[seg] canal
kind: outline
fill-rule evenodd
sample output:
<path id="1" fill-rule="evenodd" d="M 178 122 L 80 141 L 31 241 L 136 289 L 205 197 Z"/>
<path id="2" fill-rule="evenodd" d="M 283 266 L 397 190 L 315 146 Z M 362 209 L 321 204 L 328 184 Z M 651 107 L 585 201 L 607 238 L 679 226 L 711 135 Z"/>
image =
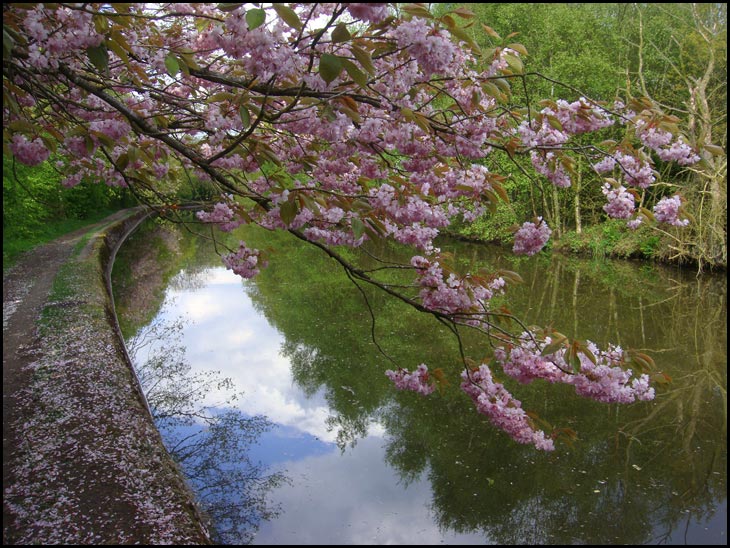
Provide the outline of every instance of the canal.
<path id="1" fill-rule="evenodd" d="M 181 462 L 224 543 L 285 544 L 726 544 L 727 278 L 643 263 L 586 260 L 552 254 L 520 259 L 493 247 L 446 240 L 441 243 L 462 267 L 505 268 L 519 273 L 525 283 L 512 287 L 502 304 L 529 324 L 551 325 L 568 336 L 590 340 L 604 347 L 609 342 L 648 353 L 671 382 L 657 385 L 657 399 L 627 406 L 607 405 L 581 399 L 567 386 L 546 385 L 510 386 L 524 406 L 552 425 L 576 431 L 577 439 L 549 454 L 516 443 L 489 425 L 458 388 L 459 354 L 453 335 L 436 321 L 374 291 L 366 290 L 368 301 L 330 258 L 286 235 L 246 227 L 242 237 L 250 246 L 268 250 L 269 266 L 255 279 L 244 281 L 222 267 L 212 245 L 179 226 L 148 222 L 122 247 L 115 264 L 113 287 L 120 323 L 168 447 Z M 384 373 L 394 362 L 410 369 L 422 362 L 442 368 L 451 384 L 428 397 L 396 391 Z M 482 340 L 465 337 L 465 350 L 478 362 L 489 350 Z M 395 261 L 402 252 L 389 248 L 377 250 Z"/>

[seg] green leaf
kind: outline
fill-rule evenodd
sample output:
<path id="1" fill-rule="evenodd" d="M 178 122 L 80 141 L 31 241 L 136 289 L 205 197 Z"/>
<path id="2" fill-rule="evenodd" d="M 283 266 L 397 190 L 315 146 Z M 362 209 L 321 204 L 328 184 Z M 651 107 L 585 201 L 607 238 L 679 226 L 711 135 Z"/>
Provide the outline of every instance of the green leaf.
<path id="1" fill-rule="evenodd" d="M 265 23 L 266 18 L 266 14 L 265 10 L 258 8 L 247 11 L 245 17 L 249 30 L 253 30 L 259 27 Z"/>
<path id="2" fill-rule="evenodd" d="M 584 345 L 582 345 L 580 349 L 580 350 L 594 365 L 597 363 L 597 359 L 593 352 Z"/>
<path id="3" fill-rule="evenodd" d="M 324 81 L 328 84 L 335 80 L 339 75 L 343 68 L 342 60 L 340 57 L 327 53 L 323 53 L 320 59 L 319 70 L 320 75 Z"/>
<path id="4" fill-rule="evenodd" d="M 3 59 L 8 59 L 11 57 L 11 53 L 14 45 L 14 40 L 7 31 L 3 28 Z"/>
<path id="5" fill-rule="evenodd" d="M 403 11 L 413 16 L 426 18 L 433 19 L 433 16 L 426 7 L 420 4 L 410 4 L 402 8 Z"/>
<path id="6" fill-rule="evenodd" d="M 511 93 L 511 88 L 510 84 L 508 80 L 504 78 L 497 78 L 492 80 L 498 88 L 504 92 L 505 93 Z"/>
<path id="7" fill-rule="evenodd" d="M 139 158 L 139 149 L 135 147 L 130 147 L 128 148 L 127 149 L 127 153 L 128 159 L 131 164 L 135 163 Z"/>
<path id="8" fill-rule="evenodd" d="M 124 171 L 128 165 L 129 163 L 129 157 L 127 153 L 123 153 L 118 157 L 116 162 L 116 166 L 120 171 Z"/>
<path id="9" fill-rule="evenodd" d="M 725 151 L 722 147 L 715 145 L 711 145 L 707 144 L 709 145 L 704 145 L 703 148 L 709 152 L 714 156 L 722 156 L 726 155 Z"/>
<path id="10" fill-rule="evenodd" d="M 556 117 L 552 115 L 548 115 L 547 120 L 550 126 L 559 131 L 562 131 L 563 129 L 562 123 Z"/>
<path id="11" fill-rule="evenodd" d="M 519 43 L 512 43 L 507 45 L 507 48 L 509 48 L 523 55 L 527 56 L 528 52 L 524 45 L 523 45 Z"/>
<path id="12" fill-rule="evenodd" d="M 290 200 L 280 204 L 280 216 L 283 222 L 288 225 L 292 222 L 296 216 L 298 212 L 298 207 L 295 201 Z"/>
<path id="13" fill-rule="evenodd" d="M 482 22 L 482 26 L 484 30 L 489 36 L 498 40 L 501 40 L 501 37 L 495 30 L 488 26 L 483 23 Z"/>
<path id="14" fill-rule="evenodd" d="M 233 11 L 238 8 L 245 5 L 245 3 L 219 3 L 217 7 L 218 7 L 218 9 L 224 12 L 229 12 Z"/>
<path id="15" fill-rule="evenodd" d="M 482 83 L 482 89 L 489 97 L 497 98 L 503 95 L 497 86 L 491 82 L 487 81 Z"/>
<path id="16" fill-rule="evenodd" d="M 350 50 L 360 64 L 363 69 L 370 74 L 374 74 L 376 72 L 372 60 L 371 55 L 365 50 L 357 46 L 352 45 Z"/>
<path id="17" fill-rule="evenodd" d="M 239 112 L 242 122 L 242 126 L 244 130 L 248 128 L 251 124 L 251 120 L 250 113 L 246 106 L 242 105 L 239 110 Z"/>
<path id="18" fill-rule="evenodd" d="M 505 203 L 510 203 L 510 199 L 508 194 L 504 187 L 500 184 L 496 182 L 492 182 L 492 187 L 494 190 Z"/>
<path id="19" fill-rule="evenodd" d="M 564 340 L 559 340 L 551 343 L 551 344 L 545 346 L 541 352 L 541 356 L 546 356 L 552 354 L 556 352 L 564 347 Z"/>
<path id="20" fill-rule="evenodd" d="M 572 368 L 575 373 L 579 373 L 581 366 L 581 362 L 576 350 L 575 345 L 571 345 L 566 352 L 565 357 L 566 361 Z"/>
<path id="21" fill-rule="evenodd" d="M 522 73 L 524 69 L 522 62 L 517 56 L 509 54 L 505 54 L 504 58 L 510 68 L 517 73 Z"/>
<path id="22" fill-rule="evenodd" d="M 27 121 L 22 119 L 18 119 L 11 122 L 5 127 L 15 132 L 20 132 L 30 134 L 35 134 L 40 133 L 39 128 L 33 124 Z"/>
<path id="23" fill-rule="evenodd" d="M 281 19 L 294 29 L 300 30 L 303 26 L 299 17 L 295 11 L 287 6 L 283 4 L 278 3 L 274 3 L 273 6 L 274 9 Z"/>
<path id="24" fill-rule="evenodd" d="M 500 269 L 495 273 L 500 277 L 504 278 L 508 281 L 512 283 L 524 283 L 524 281 L 520 274 L 516 272 L 502 269 Z"/>
<path id="25" fill-rule="evenodd" d="M 646 218 L 648 221 L 655 222 L 655 218 L 652 212 L 646 208 L 641 206 L 638 210 L 639 214 Z"/>
<path id="26" fill-rule="evenodd" d="M 335 28 L 331 36 L 333 42 L 337 43 L 341 42 L 345 42 L 351 39 L 352 37 L 345 23 L 339 23 Z"/>
<path id="27" fill-rule="evenodd" d="M 177 75 L 180 70 L 180 66 L 177 57 L 173 53 L 169 53 L 166 57 L 164 63 L 169 75 L 173 77 Z"/>
<path id="28" fill-rule="evenodd" d="M 455 9 L 451 12 L 463 18 L 469 19 L 475 17 L 475 15 L 472 11 L 465 7 L 460 7 L 456 9 Z"/>
<path id="29" fill-rule="evenodd" d="M 366 227 L 362 220 L 356 217 L 351 219 L 351 227 L 354 235 L 357 240 L 362 236 L 365 231 Z"/>
<path id="30" fill-rule="evenodd" d="M 475 41 L 461 28 L 455 27 L 448 30 L 454 36 L 467 43 L 472 50 L 476 55 L 481 55 L 481 50 Z"/>
<path id="31" fill-rule="evenodd" d="M 363 72 L 352 62 L 347 59 L 341 58 L 341 62 L 344 68 L 347 73 L 356 83 L 362 87 L 366 87 L 368 83 L 368 79 L 367 75 Z"/>
<path id="32" fill-rule="evenodd" d="M 106 73 L 108 69 L 109 59 L 108 51 L 106 45 L 102 43 L 101 45 L 87 48 L 87 55 L 91 63 L 101 72 Z"/>
<path id="33" fill-rule="evenodd" d="M 110 39 L 108 42 L 108 46 L 119 58 L 123 62 L 127 65 L 129 64 L 129 60 L 128 53 L 124 48 L 118 41 L 114 39 Z"/>
<path id="34" fill-rule="evenodd" d="M 194 59 L 194 55 L 187 53 L 179 53 L 178 60 L 180 64 L 180 69 L 186 74 L 190 74 L 190 69 L 197 70 L 201 69 Z"/>

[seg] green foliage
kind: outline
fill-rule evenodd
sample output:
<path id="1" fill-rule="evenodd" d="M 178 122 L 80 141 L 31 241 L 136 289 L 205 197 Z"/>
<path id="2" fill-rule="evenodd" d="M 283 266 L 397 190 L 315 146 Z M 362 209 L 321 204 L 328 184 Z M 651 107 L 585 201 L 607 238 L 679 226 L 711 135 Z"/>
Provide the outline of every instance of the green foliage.
<path id="1" fill-rule="evenodd" d="M 513 228 L 521 220 L 517 215 L 514 209 L 507 205 L 503 204 L 499 204 L 495 212 L 485 214 L 474 221 L 470 223 L 465 223 L 455 228 L 456 234 L 465 238 L 508 245 L 513 237 Z"/>
<path id="2" fill-rule="evenodd" d="M 6 268 L 19 253 L 86 225 L 98 221 L 114 211 L 135 204 L 131 196 L 126 190 L 85 181 L 72 188 L 64 188 L 60 183 L 60 177 L 50 161 L 31 167 L 15 162 L 12 156 L 3 155 L 3 263 Z"/>
<path id="3" fill-rule="evenodd" d="M 600 179 L 585 161 L 577 166 L 581 185 L 554 195 L 554 189 L 545 180 L 530 181 L 508 166 L 499 166 L 502 171 L 513 175 L 510 197 L 526 208 L 529 200 L 532 211 L 517 221 L 521 222 L 532 215 L 542 215 L 561 238 L 560 248 L 596 255 L 639 256 L 723 266 L 727 261 L 726 233 L 727 217 L 726 177 L 727 91 L 727 59 L 726 4 L 532 4 L 490 3 L 464 5 L 476 14 L 476 22 L 471 28 L 472 36 L 484 52 L 516 42 L 528 50 L 523 59 L 530 104 L 535 111 L 541 108 L 535 100 L 547 97 L 578 98 L 581 94 L 603 101 L 648 95 L 663 105 L 683 105 L 672 112 L 682 126 L 688 128 L 687 140 L 694 145 L 715 145 L 716 155 L 694 170 L 658 162 L 661 181 L 667 182 L 669 195 L 680 191 L 695 222 L 683 230 L 668 229 L 669 236 L 661 238 L 643 231 L 631 234 L 621 230 L 619 237 L 611 225 L 594 231 L 588 226 L 605 223 Z M 502 229 L 504 212 L 500 212 L 459 230 L 465 236 L 504 242 L 506 234 Z M 607 138 L 619 141 L 623 138 L 621 127 L 606 129 Z M 524 101 L 522 85 L 517 79 L 510 81 L 515 97 Z M 576 226 L 579 218 L 586 233 L 575 234 L 565 230 Z M 441 11 L 448 11 L 456 5 L 442 3 Z M 575 212 L 576 191 L 580 208 Z"/>
<path id="4" fill-rule="evenodd" d="M 658 250 L 662 240 L 657 231 L 650 227 L 642 226 L 636 230 L 632 230 L 626 227 L 624 221 L 616 220 L 609 220 L 599 224 L 590 226 L 581 233 L 574 231 L 567 231 L 558 239 L 553 241 L 553 249 L 560 252 L 581 254 L 596 257 L 656 259 Z"/>
<path id="5" fill-rule="evenodd" d="M 620 42 L 619 27 L 621 20 L 615 16 L 619 6 L 610 4 L 539 4 L 483 3 L 468 5 L 480 22 L 489 26 L 504 38 L 516 32 L 508 41 L 521 43 L 527 49 L 528 55 L 524 61 L 526 72 L 538 72 L 554 80 L 568 84 L 595 99 L 612 100 L 625 80 L 623 64 L 624 60 L 618 55 Z M 567 88 L 558 83 L 535 78 L 531 82 L 534 97 L 544 98 L 562 95 L 564 99 Z M 473 26 L 476 42 L 485 50 L 496 45 L 498 41 L 483 31 L 480 24 Z M 569 95 L 578 96 L 573 90 Z"/>

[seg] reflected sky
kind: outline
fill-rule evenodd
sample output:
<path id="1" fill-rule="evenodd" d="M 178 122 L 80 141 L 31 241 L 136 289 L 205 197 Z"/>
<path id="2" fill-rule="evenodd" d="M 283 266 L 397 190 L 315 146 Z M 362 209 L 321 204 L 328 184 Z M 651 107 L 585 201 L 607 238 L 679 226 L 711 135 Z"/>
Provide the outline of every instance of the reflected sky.
<path id="1" fill-rule="evenodd" d="M 453 464 L 451 447 L 471 446 L 471 438 L 462 436 L 458 426 L 430 431 L 429 414 L 445 411 L 446 399 L 426 412 L 419 401 L 399 408 L 399 413 L 381 416 L 382 424 L 369 420 L 367 435 L 342 451 L 336 442 L 338 431 L 328 419 L 339 416 L 346 418 L 349 407 L 335 397 L 342 391 L 353 392 L 349 376 L 330 375 L 327 383 L 302 375 L 306 391 L 293 380 L 289 358 L 284 354 L 285 336 L 269 323 L 260 306 L 275 299 L 278 324 L 287 330 L 280 317 L 289 311 L 298 295 L 284 290 L 279 279 L 272 281 L 255 305 L 244 281 L 223 267 L 179 273 L 167 287 L 163 304 L 155 321 L 171 323 L 181 319 L 186 323 L 182 335 L 186 349 L 185 361 L 196 371 L 215 371 L 235 382 L 235 391 L 244 393 L 235 403 L 246 416 L 264 415 L 276 426 L 262 435 L 250 456 L 277 471 L 282 470 L 292 482 L 270 491 L 270 503 L 282 505 L 279 517 L 260 526 L 254 544 L 484 544 L 504 542 L 504 538 L 527 538 L 536 521 L 521 524 L 519 512 L 493 517 L 493 500 L 474 503 L 486 517 L 462 509 L 472 503 L 472 480 L 463 470 L 448 471 Z M 595 446 L 601 457 L 568 452 L 533 468 L 545 474 L 543 487 L 529 481 L 520 485 L 527 505 L 534 503 L 547 520 L 559 522 L 574 510 L 580 529 L 570 542 L 609 538 L 593 530 L 603 519 L 593 514 L 600 506 L 564 485 L 571 463 L 622 486 L 621 457 L 614 471 L 599 439 Z M 709 524 L 687 513 L 688 526 L 683 518 L 666 521 L 659 515 L 639 537 L 635 529 L 625 538 L 642 538 L 651 543 L 674 544 L 725 543 L 726 507 L 722 496 Z M 646 509 L 667 507 L 671 499 L 663 488 L 664 472 L 651 470 L 645 481 L 650 482 L 642 512 L 618 504 L 607 496 L 605 501 L 616 507 L 610 531 L 622 532 L 629 524 L 622 522 L 639 513 L 647 523 Z M 316 311 L 297 318 L 330 342 L 342 340 L 326 324 L 325 304 L 339 311 L 340 302 L 330 294 L 330 302 L 318 301 Z M 525 474 L 514 446 L 490 445 L 492 436 L 485 436 L 485 450 L 494 449 L 496 455 L 512 455 L 517 477 Z M 490 527 L 501 519 L 521 536 L 513 537 Z M 211 393 L 205 405 L 220 406 L 228 395 Z M 643 503 L 638 481 L 625 501 Z M 413 475 L 407 475 L 423 452 L 426 464 Z M 326 357 L 332 345 L 313 345 L 310 349 Z M 353 417 L 366 416 L 386 399 L 374 400 L 376 404 Z M 486 468 L 499 479 L 510 479 L 508 473 Z M 388 449 L 406 458 L 405 462 L 387 456 Z M 420 427 L 427 432 L 423 437 L 407 435 Z M 448 529 L 456 524 L 459 531 L 479 531 L 460 535 Z M 555 513 L 552 520 L 547 511 L 551 499 Z M 261 285 L 250 285 L 253 299 Z M 308 339 L 290 336 L 288 344 Z M 143 364 L 147 353 L 141 352 L 136 358 Z M 472 464 L 485 464 L 476 455 Z M 657 443 L 644 436 L 643 443 Z M 367 391 L 368 384 L 356 388 Z M 650 452 L 642 458 L 655 458 Z M 402 429 L 397 419 L 404 418 Z M 345 359 L 352 358 L 345 349 Z"/>
<path id="2" fill-rule="evenodd" d="M 432 498 L 430 484 L 426 478 L 422 477 L 406 486 L 392 469 L 383 465 L 384 453 L 382 439 L 370 436 L 342 453 L 336 448 L 326 454 L 285 463 L 287 474 L 292 480 L 291 485 L 280 488 L 272 493 L 273 500 L 282 504 L 283 514 L 274 521 L 263 524 L 254 540 L 253 544 L 331 544 L 338 545 L 361 544 L 408 544 L 423 545 L 444 543 L 459 544 L 482 544 L 491 542 L 482 534 L 466 535 L 440 531 L 428 506 Z"/>
<path id="3" fill-rule="evenodd" d="M 326 445 L 334 443 L 336 434 L 328 430 L 326 423 L 329 412 L 322 393 L 308 397 L 293 383 L 289 362 L 280 352 L 284 337 L 267 322 L 266 318 L 258 314 L 242 286 L 241 278 L 222 267 L 207 269 L 199 275 L 206 283 L 201 287 L 179 289 L 173 284 L 167 290 L 164 303 L 158 319 L 169 323 L 181 318 L 185 321 L 183 337 L 187 351 L 186 360 L 195 371 L 219 371 L 223 377 L 233 379 L 237 391 L 246 393 L 238 402 L 240 410 L 249 415 L 264 415 L 275 424 L 285 427 L 275 430 L 279 435 L 291 439 L 308 436 Z M 224 397 L 219 393 L 209 395 L 204 404 L 211 406 L 219 405 Z M 143 353 L 138 358 L 142 364 L 147 356 Z"/>
<path id="4" fill-rule="evenodd" d="M 199 283 L 196 287 L 168 287 L 158 319 L 164 323 L 184 319 L 182 338 L 186 347 L 186 360 L 194 371 L 216 371 L 235 382 L 235 391 L 245 393 L 237 402 L 239 409 L 248 416 L 264 415 L 277 426 L 261 436 L 249 456 L 284 471 L 291 482 L 272 492 L 270 502 L 281 505 L 282 513 L 278 518 L 262 525 L 253 544 L 437 544 L 446 542 L 456 544 L 484 544 L 484 534 L 466 535 L 439 531 L 430 509 L 431 489 L 428 478 L 422 477 L 406 486 L 395 472 L 384 464 L 383 427 L 376 422 L 371 423 L 367 437 L 342 452 L 335 443 L 336 433 L 325 423 L 330 414 L 322 391 L 308 397 L 293 381 L 288 360 L 280 353 L 284 337 L 255 309 L 238 276 L 223 268 L 210 268 L 197 275 Z M 216 406 L 225 398 L 224 394 L 208 394 L 205 405 Z M 139 351 L 136 359 L 143 364 L 154 344 Z"/>

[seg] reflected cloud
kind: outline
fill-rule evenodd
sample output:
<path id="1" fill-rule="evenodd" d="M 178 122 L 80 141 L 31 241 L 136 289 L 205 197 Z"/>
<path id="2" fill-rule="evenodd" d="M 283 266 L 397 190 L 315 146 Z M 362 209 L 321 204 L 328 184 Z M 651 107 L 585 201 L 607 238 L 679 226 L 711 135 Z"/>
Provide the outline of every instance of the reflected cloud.
<path id="1" fill-rule="evenodd" d="M 372 464 L 383 461 L 385 452 L 380 439 L 366 438 L 358 443 L 356 447 L 343 453 L 336 449 L 323 455 L 283 463 L 292 482 L 271 492 L 271 500 L 285 510 L 274 520 L 261 525 L 253 544 L 311 545 L 330 544 L 386 544 L 427 545 L 448 543 L 453 544 L 491 544 L 490 539 L 481 534 L 460 534 L 440 531 L 430 508 L 432 494 L 429 480 L 424 476 L 404 487 L 397 473 L 390 468 Z"/>
<path id="2" fill-rule="evenodd" d="M 201 273 L 206 281 L 205 285 L 183 290 L 168 290 L 162 308 L 161 316 L 169 321 L 182 316 L 192 321 L 184 329 L 183 336 L 188 348 L 187 359 L 196 371 L 201 370 L 216 371 L 235 382 L 235 391 L 243 391 L 246 396 L 237 402 L 240 410 L 249 415 L 263 414 L 276 424 L 292 427 L 328 443 L 336 441 L 336 432 L 332 432 L 327 423 L 330 412 L 322 392 L 308 397 L 293 382 L 289 360 L 279 352 L 285 338 L 255 310 L 249 296 L 242 290 L 240 278 L 223 268 L 210 268 Z M 220 399 L 220 395 L 211 394 L 206 403 L 214 406 Z"/>

